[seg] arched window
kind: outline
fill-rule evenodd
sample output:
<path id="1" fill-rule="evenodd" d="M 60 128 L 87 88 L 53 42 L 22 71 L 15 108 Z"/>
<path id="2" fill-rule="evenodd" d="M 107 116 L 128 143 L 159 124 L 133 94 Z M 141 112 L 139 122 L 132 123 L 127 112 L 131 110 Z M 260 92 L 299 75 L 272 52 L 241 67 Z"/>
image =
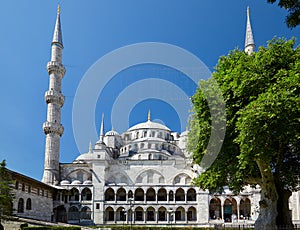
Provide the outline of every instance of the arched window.
<path id="1" fill-rule="evenodd" d="M 115 199 L 115 194 L 113 189 L 112 188 L 108 188 L 105 192 L 105 201 L 114 201 Z"/>
<path id="2" fill-rule="evenodd" d="M 24 213 L 24 202 L 23 198 L 20 198 L 18 202 L 18 207 L 17 212 L 20 213 Z"/>
<path id="3" fill-rule="evenodd" d="M 27 210 L 31 210 L 32 209 L 31 204 L 31 200 L 29 197 L 26 202 L 26 208 Z"/>
<path id="4" fill-rule="evenodd" d="M 78 189 L 74 188 L 72 188 L 70 192 L 69 199 L 69 201 L 79 201 L 79 193 Z"/>
<path id="5" fill-rule="evenodd" d="M 139 188 L 135 190 L 135 201 L 144 201 L 144 193 L 143 189 Z"/>
<path id="6" fill-rule="evenodd" d="M 157 198 L 158 201 L 167 201 L 167 194 L 166 189 L 162 188 L 161 187 L 158 191 Z"/>
<path id="7" fill-rule="evenodd" d="M 81 193 L 81 196 L 83 201 L 88 200 L 86 201 L 92 200 L 92 194 L 90 189 L 88 188 L 84 188 Z"/>
<path id="8" fill-rule="evenodd" d="M 126 201 L 126 192 L 124 188 L 121 188 L 117 190 L 117 201 Z"/>
<path id="9" fill-rule="evenodd" d="M 146 193 L 146 201 L 155 201 L 155 190 L 153 188 L 149 188 Z"/>
<path id="10" fill-rule="evenodd" d="M 196 193 L 195 189 L 191 188 L 187 191 L 187 201 L 196 201 Z"/>
<path id="11" fill-rule="evenodd" d="M 175 201 L 184 201 L 185 199 L 185 194 L 183 189 L 182 188 L 178 188 L 176 191 L 175 197 Z"/>

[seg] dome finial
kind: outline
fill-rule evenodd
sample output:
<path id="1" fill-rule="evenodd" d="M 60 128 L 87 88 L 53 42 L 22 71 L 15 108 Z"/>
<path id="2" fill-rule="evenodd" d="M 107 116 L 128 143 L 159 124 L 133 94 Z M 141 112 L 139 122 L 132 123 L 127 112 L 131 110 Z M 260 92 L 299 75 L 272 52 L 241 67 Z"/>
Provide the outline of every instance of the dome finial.
<path id="1" fill-rule="evenodd" d="M 60 4 L 58 4 L 58 6 L 57 13 L 60 14 L 61 8 L 60 9 Z"/>
<path id="2" fill-rule="evenodd" d="M 148 114 L 148 121 L 151 121 L 151 113 L 149 109 Z"/>

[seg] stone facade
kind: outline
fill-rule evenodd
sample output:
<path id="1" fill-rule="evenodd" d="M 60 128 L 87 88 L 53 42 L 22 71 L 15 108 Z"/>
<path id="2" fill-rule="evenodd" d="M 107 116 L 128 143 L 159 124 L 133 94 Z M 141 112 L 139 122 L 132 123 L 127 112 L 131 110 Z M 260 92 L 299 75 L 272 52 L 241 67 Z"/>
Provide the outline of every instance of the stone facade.
<path id="1" fill-rule="evenodd" d="M 48 221 L 52 221 L 53 217 L 52 218 L 53 212 L 52 214 L 53 208 L 53 199 L 52 195 L 56 189 L 52 186 L 48 185 L 36 180 L 16 172 L 9 170 L 8 171 L 13 182 L 12 187 L 12 191 L 14 195 L 13 210 L 13 215 L 19 217 L 23 217 L 40 220 Z"/>

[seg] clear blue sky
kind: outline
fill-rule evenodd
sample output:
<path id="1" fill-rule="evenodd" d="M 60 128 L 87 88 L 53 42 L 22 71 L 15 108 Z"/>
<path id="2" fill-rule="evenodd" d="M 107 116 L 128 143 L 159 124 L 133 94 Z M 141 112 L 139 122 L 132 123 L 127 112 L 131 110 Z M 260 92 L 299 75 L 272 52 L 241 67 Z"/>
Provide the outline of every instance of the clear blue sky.
<path id="1" fill-rule="evenodd" d="M 246 21 L 246 8 L 249 4 L 251 11 L 251 20 L 256 46 L 264 46 L 273 36 L 290 38 L 299 36 L 300 28 L 291 30 L 287 28 L 284 21 L 287 12 L 276 5 L 267 4 L 265 0 L 230 0 L 226 1 L 210 0 L 203 1 L 195 0 L 186 1 L 172 0 L 118 0 L 91 0 L 87 1 L 69 0 L 60 0 L 64 48 L 63 55 L 63 62 L 67 70 L 67 74 L 63 80 L 63 94 L 67 97 L 62 112 L 62 122 L 65 128 L 65 132 L 61 140 L 61 162 L 72 162 L 79 154 L 73 135 L 72 124 L 72 112 L 73 100 L 80 81 L 89 67 L 105 54 L 123 46 L 141 42 L 160 42 L 172 44 L 181 47 L 194 54 L 206 64 L 212 72 L 221 54 L 225 55 L 236 47 L 242 49 L 244 44 Z M 42 131 L 42 125 L 46 118 L 46 105 L 44 99 L 44 93 L 48 87 L 48 75 L 45 67 L 50 58 L 50 48 L 56 16 L 58 2 L 51 0 L 32 0 L 22 1 L 10 0 L 0 2 L 0 25 L 1 31 L 0 42 L 1 89 L 0 93 L 1 107 L 0 132 L 0 159 L 7 159 L 8 168 L 40 180 L 43 172 L 45 137 Z M 153 118 L 162 120 L 174 130 L 178 129 L 174 121 L 160 115 L 172 113 L 172 109 L 162 101 L 148 100 L 133 108 L 130 118 L 130 125 L 146 120 L 145 108 L 151 108 Z M 111 108 L 110 101 L 97 103 L 95 123 L 99 124 L 102 112 L 109 114 L 105 109 Z M 123 83 L 119 78 L 120 82 L 111 82 L 108 92 L 119 93 L 113 90 Z M 110 122 L 106 117 L 106 132 L 111 128 Z"/>

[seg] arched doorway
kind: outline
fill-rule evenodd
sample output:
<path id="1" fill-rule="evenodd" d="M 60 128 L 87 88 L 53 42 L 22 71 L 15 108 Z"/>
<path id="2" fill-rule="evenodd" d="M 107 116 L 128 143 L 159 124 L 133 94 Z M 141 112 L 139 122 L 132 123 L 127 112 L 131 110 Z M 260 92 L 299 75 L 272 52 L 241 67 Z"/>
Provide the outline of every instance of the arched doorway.
<path id="1" fill-rule="evenodd" d="M 79 211 L 77 207 L 73 206 L 69 208 L 68 215 L 68 222 L 75 222 L 79 221 Z"/>
<path id="2" fill-rule="evenodd" d="M 247 198 L 243 199 L 240 202 L 240 219 L 247 219 L 247 218 L 249 219 L 251 211 L 251 203 L 249 199 Z"/>
<path id="3" fill-rule="evenodd" d="M 107 207 L 105 211 L 105 220 L 108 221 L 114 221 L 114 211 L 112 207 Z"/>
<path id="4" fill-rule="evenodd" d="M 146 220 L 149 221 L 155 221 L 156 220 L 155 215 L 155 209 L 152 207 L 148 207 L 146 211 Z"/>
<path id="5" fill-rule="evenodd" d="M 54 213 L 56 217 L 56 222 L 60 222 L 65 223 L 67 222 L 67 216 L 65 207 L 62 205 L 54 209 Z"/>
<path id="6" fill-rule="evenodd" d="M 158 221 L 167 221 L 167 212 L 165 207 L 160 207 L 158 210 Z"/>
<path id="7" fill-rule="evenodd" d="M 182 207 L 178 207 L 175 212 L 175 219 L 176 223 L 178 221 L 185 221 L 185 209 Z"/>
<path id="8" fill-rule="evenodd" d="M 233 198 L 227 198 L 224 203 L 224 221 L 227 222 L 232 222 L 233 216 L 234 214 L 236 217 L 237 213 L 237 203 L 235 199 Z"/>
<path id="9" fill-rule="evenodd" d="M 219 198 L 213 198 L 210 200 L 209 209 L 209 215 L 210 219 L 214 220 L 215 219 L 219 219 L 223 218 L 221 216 L 221 202 Z"/>
<path id="10" fill-rule="evenodd" d="M 190 221 L 196 221 L 197 219 L 197 215 L 196 208 L 194 207 L 189 207 L 188 209 L 187 216 L 187 220 Z"/>

